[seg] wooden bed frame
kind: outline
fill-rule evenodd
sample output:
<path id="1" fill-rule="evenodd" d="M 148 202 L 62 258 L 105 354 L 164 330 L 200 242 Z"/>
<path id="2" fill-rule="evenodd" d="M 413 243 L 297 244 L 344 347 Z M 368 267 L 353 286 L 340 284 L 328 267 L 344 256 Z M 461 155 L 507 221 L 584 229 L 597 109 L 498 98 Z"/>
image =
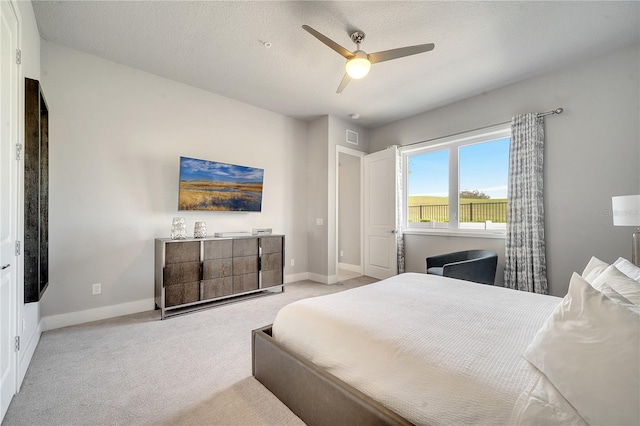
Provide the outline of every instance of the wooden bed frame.
<path id="1" fill-rule="evenodd" d="M 252 374 L 259 381 L 308 425 L 412 425 L 407 420 L 343 381 L 289 350 L 272 337 L 272 325 L 252 331 Z"/>

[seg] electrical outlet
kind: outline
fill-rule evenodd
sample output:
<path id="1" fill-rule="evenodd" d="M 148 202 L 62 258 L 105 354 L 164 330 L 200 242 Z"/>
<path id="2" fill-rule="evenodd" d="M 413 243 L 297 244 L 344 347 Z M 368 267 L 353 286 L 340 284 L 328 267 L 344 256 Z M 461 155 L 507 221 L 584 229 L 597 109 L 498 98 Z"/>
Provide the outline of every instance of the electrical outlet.
<path id="1" fill-rule="evenodd" d="M 344 253 L 341 249 L 340 253 L 340 257 L 343 257 L 344 255 Z"/>
<path id="2" fill-rule="evenodd" d="M 293 259 L 291 259 L 290 263 L 292 268 L 293 267 L 295 266 L 295 260 Z"/>
<path id="3" fill-rule="evenodd" d="M 94 295 L 101 294 L 101 283 L 96 283 L 92 285 L 92 294 Z"/>

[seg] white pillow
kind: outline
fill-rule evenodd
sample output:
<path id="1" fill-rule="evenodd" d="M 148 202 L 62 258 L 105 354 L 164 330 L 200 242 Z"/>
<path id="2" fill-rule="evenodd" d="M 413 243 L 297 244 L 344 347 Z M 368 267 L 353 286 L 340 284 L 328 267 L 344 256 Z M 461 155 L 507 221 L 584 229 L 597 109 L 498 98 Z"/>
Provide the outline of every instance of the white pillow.
<path id="1" fill-rule="evenodd" d="M 640 425 L 640 315 L 614 302 L 593 288 L 575 272 L 571 279 L 568 293 L 538 332 L 523 356 L 547 376 L 556 388 L 590 425 Z"/>
<path id="2" fill-rule="evenodd" d="M 618 269 L 630 278 L 640 282 L 640 268 L 632 263 L 628 260 L 620 257 L 613 264 Z"/>
<path id="3" fill-rule="evenodd" d="M 640 305 L 640 283 L 630 278 L 618 270 L 615 265 L 611 265 L 593 280 L 589 282 L 595 289 L 600 290 L 604 283 L 608 284 L 611 288 L 635 305 Z"/>
<path id="4" fill-rule="evenodd" d="M 612 288 L 606 283 L 603 283 L 598 290 L 599 291 L 610 299 L 619 304 L 630 306 L 634 306 L 630 301 L 621 295 Z"/>
<path id="5" fill-rule="evenodd" d="M 640 306 L 634 305 L 627 299 L 611 288 L 608 284 L 604 283 L 601 287 L 599 291 L 613 301 L 635 312 L 640 314 Z"/>
<path id="6" fill-rule="evenodd" d="M 599 259 L 594 256 L 590 260 L 581 275 L 586 281 L 590 283 L 601 273 L 610 265 L 607 263 Z"/>

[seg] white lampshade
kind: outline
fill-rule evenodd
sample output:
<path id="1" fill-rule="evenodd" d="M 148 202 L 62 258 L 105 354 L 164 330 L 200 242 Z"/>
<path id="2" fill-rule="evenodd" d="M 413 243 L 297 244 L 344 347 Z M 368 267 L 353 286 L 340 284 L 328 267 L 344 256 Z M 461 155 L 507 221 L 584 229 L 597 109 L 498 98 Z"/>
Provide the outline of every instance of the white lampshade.
<path id="1" fill-rule="evenodd" d="M 640 226 L 640 195 L 630 195 L 626 196 L 618 196 L 612 197 L 612 208 L 613 222 L 614 226 Z"/>
<path id="2" fill-rule="evenodd" d="M 353 79 L 361 79 L 367 75 L 371 67 L 371 63 L 368 59 L 366 53 L 359 51 L 355 51 L 355 57 L 347 61 L 346 66 L 346 71 L 349 76 Z"/>

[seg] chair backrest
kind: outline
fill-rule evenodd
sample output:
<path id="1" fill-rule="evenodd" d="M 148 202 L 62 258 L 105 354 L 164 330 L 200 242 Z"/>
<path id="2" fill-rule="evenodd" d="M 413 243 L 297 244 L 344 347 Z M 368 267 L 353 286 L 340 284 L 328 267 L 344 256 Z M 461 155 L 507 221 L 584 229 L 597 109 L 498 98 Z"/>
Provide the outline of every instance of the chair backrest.
<path id="1" fill-rule="evenodd" d="M 494 252 L 489 250 L 469 250 L 460 252 L 458 252 L 467 256 L 464 260 L 468 260 L 475 259 L 491 257 L 497 257 L 497 253 Z"/>
<path id="2" fill-rule="evenodd" d="M 436 273 L 443 276 L 481 283 L 494 285 L 498 257 L 497 253 L 489 250 L 467 250 L 434 256 L 427 258 L 427 273 Z M 431 266 L 435 267 L 430 269 Z"/>
<path id="3" fill-rule="evenodd" d="M 484 258 L 498 256 L 495 252 L 488 250 L 466 250 L 444 254 L 439 256 L 445 257 L 447 260 L 447 262 L 453 262 Z"/>

